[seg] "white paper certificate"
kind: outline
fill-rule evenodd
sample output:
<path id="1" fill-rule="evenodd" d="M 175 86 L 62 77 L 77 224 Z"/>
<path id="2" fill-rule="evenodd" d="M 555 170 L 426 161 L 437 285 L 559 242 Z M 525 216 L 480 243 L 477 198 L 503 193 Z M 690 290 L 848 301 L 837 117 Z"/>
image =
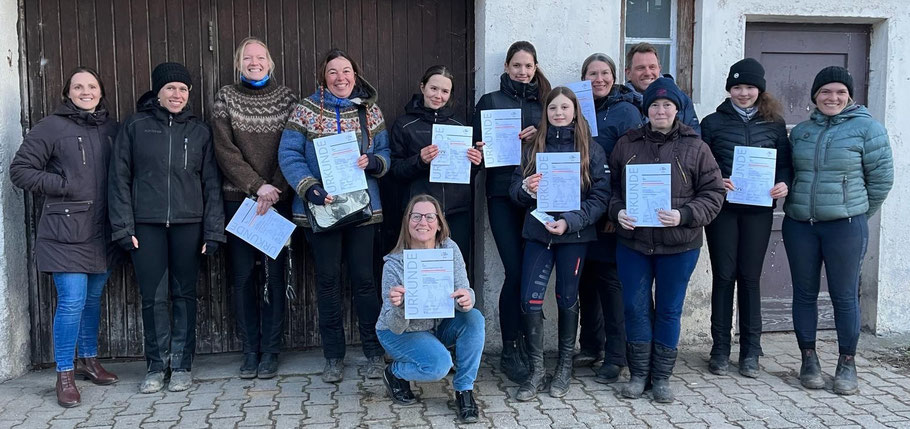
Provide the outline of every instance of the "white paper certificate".
<path id="1" fill-rule="evenodd" d="M 454 291 L 454 254 L 453 249 L 418 249 L 414 250 L 404 250 L 404 284 L 405 290 L 404 301 L 405 319 L 424 319 L 453 318 L 455 302 L 451 295 Z"/>
<path id="2" fill-rule="evenodd" d="M 495 109 L 481 111 L 481 130 L 485 163 L 487 168 L 514 165 L 519 165 L 521 156 L 521 142 L 519 136 L 522 129 L 521 109 Z"/>
<path id="3" fill-rule="evenodd" d="M 559 212 L 579 210 L 581 198 L 580 191 L 580 152 L 556 152 L 552 153 L 536 153 L 536 172 L 542 174 L 537 193 L 537 210 L 548 212 Z"/>
<path id="4" fill-rule="evenodd" d="M 470 184 L 471 163 L 467 157 L 468 149 L 472 148 L 473 129 L 470 127 L 434 124 L 432 130 L 432 143 L 438 146 L 439 152 L 436 158 L 431 161 L 430 176 L 430 182 L 439 183 L 445 183 Z"/>
<path id="5" fill-rule="evenodd" d="M 626 212 L 628 216 L 636 219 L 635 227 L 663 227 L 658 218 L 658 210 L 671 210 L 671 164 L 630 164 L 625 167 L 626 190 Z"/>
<path id="6" fill-rule="evenodd" d="M 225 229 L 274 259 L 276 259 L 281 250 L 288 240 L 296 227 L 294 223 L 284 218 L 272 208 L 264 215 L 257 215 L 256 210 L 257 203 L 250 198 L 246 198 L 228 224 Z"/>
<path id="7" fill-rule="evenodd" d="M 741 204 L 771 207 L 773 200 L 770 195 L 770 191 L 774 184 L 776 168 L 776 149 L 770 148 L 761 148 L 742 146 L 735 146 L 732 173 L 730 178 L 735 188 L 727 191 L 726 197 L 729 202 Z"/>
<path id="8" fill-rule="evenodd" d="M 592 137 L 598 136 L 596 108 L 595 107 L 591 81 L 585 80 L 565 85 L 574 92 L 578 100 L 582 113 L 589 125 Z"/>
<path id="9" fill-rule="evenodd" d="M 364 171 L 357 166 L 357 159 L 361 156 L 356 133 L 348 132 L 330 136 L 313 139 L 323 187 L 329 195 L 337 195 L 359 190 L 367 189 L 367 183 Z"/>
<path id="10" fill-rule="evenodd" d="M 539 221 L 543 224 L 550 222 L 555 222 L 556 219 L 553 216 L 541 211 L 537 209 L 533 209 L 530 214 Z"/>

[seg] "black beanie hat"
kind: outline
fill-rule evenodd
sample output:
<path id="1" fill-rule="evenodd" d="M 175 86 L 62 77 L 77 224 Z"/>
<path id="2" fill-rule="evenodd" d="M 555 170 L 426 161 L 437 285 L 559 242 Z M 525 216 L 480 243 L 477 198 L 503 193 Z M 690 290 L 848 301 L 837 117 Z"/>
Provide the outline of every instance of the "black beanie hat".
<path id="1" fill-rule="evenodd" d="M 192 80 L 189 72 L 186 67 L 181 64 L 173 62 L 165 62 L 156 66 L 152 73 L 152 92 L 156 94 L 167 84 L 171 82 L 180 82 L 185 84 L 190 88 L 192 85 Z"/>
<path id="2" fill-rule="evenodd" d="M 684 95 L 672 79 L 664 77 L 661 77 L 651 83 L 644 92 L 642 104 L 644 112 L 647 112 L 648 108 L 655 100 L 663 98 L 669 100 L 675 104 L 678 110 L 682 108 Z"/>
<path id="3" fill-rule="evenodd" d="M 766 82 L 764 77 L 765 71 L 761 64 L 753 58 L 746 58 L 735 63 L 731 67 L 726 82 L 725 90 L 729 91 L 733 86 L 741 84 L 750 85 L 757 87 L 760 93 L 765 92 L 766 88 Z"/>
<path id="4" fill-rule="evenodd" d="M 810 94 L 812 102 L 815 103 L 816 99 L 816 95 L 820 88 L 828 83 L 837 82 L 844 84 L 847 87 L 848 93 L 851 99 L 853 98 L 853 88 L 854 84 L 853 77 L 846 68 L 837 66 L 830 66 L 819 71 L 814 80 Z"/>

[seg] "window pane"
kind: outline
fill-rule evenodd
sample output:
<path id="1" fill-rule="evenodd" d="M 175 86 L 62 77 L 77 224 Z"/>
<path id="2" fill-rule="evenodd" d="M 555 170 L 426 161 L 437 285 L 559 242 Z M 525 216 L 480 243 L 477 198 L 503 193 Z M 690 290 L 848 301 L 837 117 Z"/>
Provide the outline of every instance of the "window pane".
<path id="1" fill-rule="evenodd" d="M 671 4 L 671 0 L 626 0 L 626 24 L 625 33 L 626 37 L 635 38 L 670 38 Z"/>
<path id="2" fill-rule="evenodd" d="M 671 74 L 675 73 L 670 69 L 670 44 L 660 44 L 651 42 L 658 51 L 658 57 L 661 67 L 661 74 Z M 635 42 L 627 41 L 625 48 L 625 52 L 628 52 L 630 47 L 635 44 Z M 627 63 L 626 67 L 629 66 Z"/>

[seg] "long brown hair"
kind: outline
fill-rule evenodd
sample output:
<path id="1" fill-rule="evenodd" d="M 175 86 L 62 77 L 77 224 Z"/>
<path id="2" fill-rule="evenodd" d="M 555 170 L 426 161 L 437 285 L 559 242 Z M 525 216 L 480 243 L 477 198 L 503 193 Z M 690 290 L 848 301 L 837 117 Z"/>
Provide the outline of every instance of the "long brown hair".
<path id="1" fill-rule="evenodd" d="M 544 104 L 544 112 L 538 127 L 537 133 L 533 141 L 524 145 L 524 158 L 526 162 L 523 168 L 523 173 L 525 177 L 536 173 L 536 154 L 545 152 L 547 131 L 549 124 L 547 108 L 552 101 L 560 95 L 566 96 L 574 105 L 575 118 L 573 123 L 575 128 L 574 136 L 575 148 L 580 154 L 580 172 L 582 189 L 590 188 L 592 181 L 590 173 L 589 156 L 591 137 L 589 125 L 582 113 L 580 105 L 574 92 L 565 86 L 558 86 L 550 91 Z"/>
<path id="2" fill-rule="evenodd" d="M 783 122 L 783 107 L 777 99 L 767 92 L 761 92 L 756 100 L 755 107 L 757 107 L 757 114 L 763 119 L 767 121 L 778 122 Z"/>
<path id="3" fill-rule="evenodd" d="M 399 236 L 396 244 L 391 253 L 398 253 L 411 248 L 409 226 L 410 221 L 409 218 L 416 204 L 422 202 L 428 202 L 432 203 L 437 213 L 437 231 L 435 236 L 435 240 L 437 245 L 441 243 L 450 236 L 450 230 L 438 200 L 431 196 L 426 194 L 420 194 L 411 198 L 404 212 Z"/>
<path id="4" fill-rule="evenodd" d="M 515 41 L 509 48 L 507 52 L 505 64 L 507 68 L 513 56 L 517 53 L 523 51 L 529 53 L 533 58 L 535 66 L 537 66 L 532 82 L 536 80 L 538 84 L 538 100 L 542 101 L 545 95 L 551 92 L 551 85 L 549 81 L 543 73 L 538 63 L 538 59 L 536 49 L 529 41 Z"/>

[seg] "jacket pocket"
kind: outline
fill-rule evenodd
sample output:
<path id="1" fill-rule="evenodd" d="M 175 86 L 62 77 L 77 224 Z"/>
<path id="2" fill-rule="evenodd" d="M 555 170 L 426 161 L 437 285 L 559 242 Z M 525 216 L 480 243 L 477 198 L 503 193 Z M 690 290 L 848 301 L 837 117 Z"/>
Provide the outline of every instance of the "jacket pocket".
<path id="1" fill-rule="evenodd" d="M 38 238 L 69 244 L 86 242 L 96 233 L 92 223 L 92 211 L 93 201 L 67 201 L 60 202 L 45 203 L 38 227 Z"/>
<path id="2" fill-rule="evenodd" d="M 846 206 L 847 200 L 847 177 L 845 174 L 843 177 L 842 184 L 843 202 Z"/>

